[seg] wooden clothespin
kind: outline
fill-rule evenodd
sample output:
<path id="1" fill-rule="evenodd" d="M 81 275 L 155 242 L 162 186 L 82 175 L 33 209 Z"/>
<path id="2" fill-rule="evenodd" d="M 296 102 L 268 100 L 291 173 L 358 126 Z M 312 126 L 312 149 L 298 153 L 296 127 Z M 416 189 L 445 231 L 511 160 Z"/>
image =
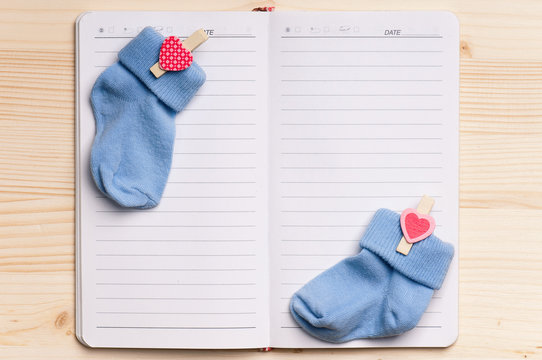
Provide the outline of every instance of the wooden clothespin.
<path id="1" fill-rule="evenodd" d="M 431 235 L 435 227 L 435 220 L 429 215 L 435 202 L 431 197 L 424 195 L 420 201 L 416 210 L 412 209 L 406 209 L 401 215 L 401 227 L 403 232 L 403 236 L 400 241 L 396 249 L 396 251 L 404 255 L 408 255 L 414 243 L 422 240 Z"/>
<path id="2" fill-rule="evenodd" d="M 159 78 L 168 71 L 180 71 L 186 69 L 192 62 L 192 56 L 191 52 L 208 39 L 208 36 L 203 29 L 199 29 L 182 42 L 178 37 L 171 36 L 165 39 L 160 50 L 160 59 L 150 69 L 150 70 L 156 78 Z"/>

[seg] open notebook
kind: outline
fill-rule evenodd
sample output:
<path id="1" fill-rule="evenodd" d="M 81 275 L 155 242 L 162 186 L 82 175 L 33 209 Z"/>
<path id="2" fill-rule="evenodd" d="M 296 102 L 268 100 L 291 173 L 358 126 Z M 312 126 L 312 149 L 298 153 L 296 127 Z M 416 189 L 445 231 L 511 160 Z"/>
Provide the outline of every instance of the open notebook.
<path id="1" fill-rule="evenodd" d="M 77 19 L 77 336 L 86 345 L 100 347 L 199 348 L 448 346 L 457 337 L 458 265 L 458 22 L 452 14 L 444 12 L 88 12 Z M 89 154 L 96 128 L 88 96 L 97 76 L 117 59 L 117 52 L 148 24 L 164 34 L 185 37 L 202 26 L 211 37 L 195 51 L 194 58 L 207 73 L 207 81 L 186 109 L 176 117 L 177 131 L 172 170 L 161 204 L 153 210 L 123 210 L 100 194 L 89 173 Z M 302 332 L 288 312 L 289 297 L 307 281 L 345 257 L 359 253 L 358 242 L 374 212 L 382 207 L 397 211 L 416 206 L 423 193 L 435 198 L 436 235 L 456 246 L 456 254 L 442 289 L 437 291 L 416 329 L 394 338 L 352 341 L 341 346 L 319 341 Z"/>

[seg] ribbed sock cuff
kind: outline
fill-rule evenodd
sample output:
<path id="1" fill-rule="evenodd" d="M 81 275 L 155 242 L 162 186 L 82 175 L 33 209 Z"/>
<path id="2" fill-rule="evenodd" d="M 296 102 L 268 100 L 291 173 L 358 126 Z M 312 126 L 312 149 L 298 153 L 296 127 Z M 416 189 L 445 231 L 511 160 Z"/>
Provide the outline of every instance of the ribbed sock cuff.
<path id="1" fill-rule="evenodd" d="M 129 43 L 118 53 L 119 61 L 131 71 L 136 76 L 162 101 L 177 112 L 181 111 L 188 103 L 205 81 L 206 77 L 205 72 L 194 62 L 186 69 L 182 71 L 168 72 L 159 78 L 155 78 L 149 69 L 158 61 L 161 46 L 165 38 L 150 27 L 146 27 Z"/>
<path id="2" fill-rule="evenodd" d="M 443 282 L 454 254 L 454 249 L 452 245 L 442 241 L 434 235 L 414 244 L 408 255 L 404 255 L 396 251 L 397 246 L 403 235 L 400 224 L 400 215 L 392 211 L 385 209 L 381 209 L 376 212 L 360 242 L 360 246 L 376 254 L 386 261 L 389 265 L 399 272 L 411 279 L 419 283 L 434 289 L 439 289 Z"/>

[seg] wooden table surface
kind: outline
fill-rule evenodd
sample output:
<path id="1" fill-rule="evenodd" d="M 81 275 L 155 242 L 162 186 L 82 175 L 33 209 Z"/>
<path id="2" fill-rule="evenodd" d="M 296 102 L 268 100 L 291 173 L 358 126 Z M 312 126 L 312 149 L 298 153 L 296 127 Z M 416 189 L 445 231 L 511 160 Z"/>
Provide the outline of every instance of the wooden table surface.
<path id="1" fill-rule="evenodd" d="M 251 2 L 240 0 L 64 1 L 58 0 L 0 1 L 0 359 L 117 359 L 242 358 L 294 358 L 327 359 L 331 355 L 347 359 L 410 359 L 449 358 L 542 359 L 542 2 L 537 0 L 404 1 L 297 0 L 270 2 Z M 89 349 L 79 344 L 74 335 L 74 151 L 74 44 L 74 22 L 78 14 L 87 10 L 250 10 L 255 6 L 274 6 L 280 11 L 297 10 L 450 10 L 458 16 L 461 25 L 460 224 L 460 328 L 458 342 L 445 349 L 276 350 L 261 354 L 255 350 L 233 351 L 204 351 Z"/>

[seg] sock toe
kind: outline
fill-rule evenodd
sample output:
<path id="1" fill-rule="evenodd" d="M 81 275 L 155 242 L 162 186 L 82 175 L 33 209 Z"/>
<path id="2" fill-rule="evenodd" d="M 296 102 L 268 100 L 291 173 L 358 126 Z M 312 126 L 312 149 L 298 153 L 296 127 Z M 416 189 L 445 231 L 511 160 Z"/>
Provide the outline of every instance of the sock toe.
<path id="1" fill-rule="evenodd" d="M 323 327 L 323 316 L 319 315 L 312 311 L 312 310 L 307 303 L 300 295 L 294 294 L 291 299 L 290 306 L 291 310 L 297 314 L 300 317 L 313 326 L 319 327 Z"/>
<path id="2" fill-rule="evenodd" d="M 120 205 L 124 207 L 128 207 L 144 209 L 152 208 L 158 205 L 158 202 L 150 197 L 147 193 L 139 189 L 124 183 L 110 172 L 100 168 L 99 172 L 100 174 L 99 178 L 100 178 L 104 188 L 104 193 L 109 197 L 116 201 Z"/>
<path id="3" fill-rule="evenodd" d="M 306 332 L 319 339 L 334 343 L 338 343 L 342 342 L 339 335 L 334 328 L 328 327 L 331 325 L 326 322 L 324 317 L 314 313 L 303 298 L 297 295 L 294 295 L 291 300 L 290 305 L 290 312 L 294 319 Z"/>

